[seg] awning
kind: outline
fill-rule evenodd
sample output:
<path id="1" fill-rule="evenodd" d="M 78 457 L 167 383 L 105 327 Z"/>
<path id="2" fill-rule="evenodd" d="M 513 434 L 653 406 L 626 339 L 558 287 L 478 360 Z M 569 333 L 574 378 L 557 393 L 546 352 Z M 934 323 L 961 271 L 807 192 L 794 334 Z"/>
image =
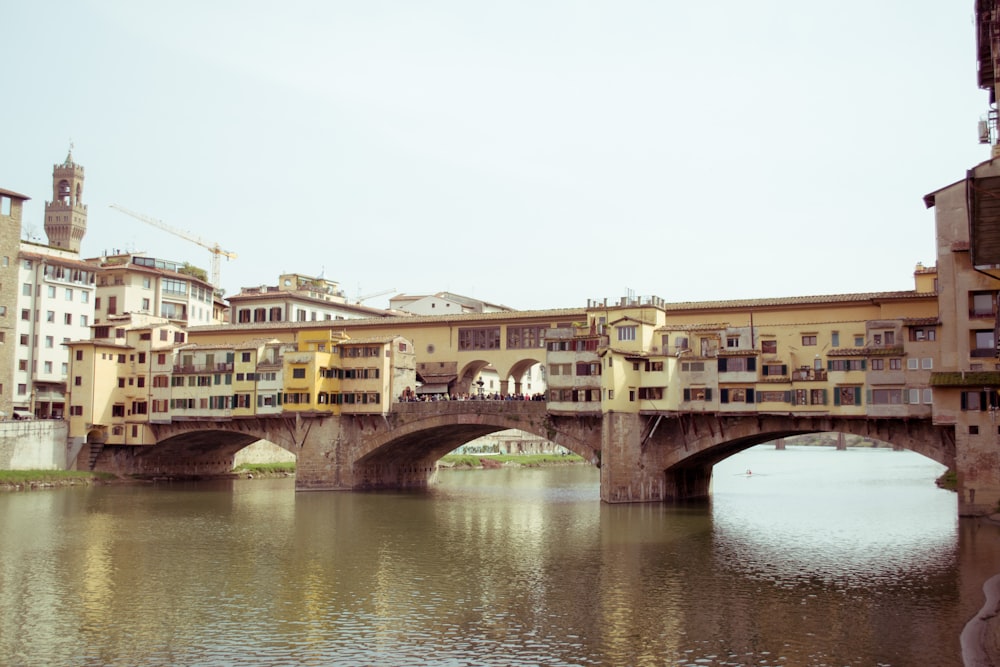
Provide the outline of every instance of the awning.
<path id="1" fill-rule="evenodd" d="M 415 392 L 419 395 L 426 394 L 448 394 L 448 383 L 427 383 L 417 388 Z"/>

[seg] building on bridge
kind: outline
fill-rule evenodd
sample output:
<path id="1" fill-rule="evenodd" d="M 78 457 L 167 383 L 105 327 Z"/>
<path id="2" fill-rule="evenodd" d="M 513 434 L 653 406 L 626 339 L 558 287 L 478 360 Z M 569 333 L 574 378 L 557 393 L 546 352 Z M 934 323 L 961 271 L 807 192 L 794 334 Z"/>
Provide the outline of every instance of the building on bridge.
<path id="1" fill-rule="evenodd" d="M 188 340 L 185 330 L 169 320 L 134 313 L 94 327 L 93 338 L 68 342 L 71 351 L 70 440 L 74 447 L 90 444 L 128 446 L 157 444 L 149 426 L 187 421 L 208 422 L 293 415 L 385 414 L 399 395 L 416 385 L 413 345 L 400 336 L 371 337 L 355 340 L 335 330 L 303 332 L 296 344 L 284 343 L 274 338 L 254 338 L 229 342 L 194 343 Z"/>
<path id="2" fill-rule="evenodd" d="M 931 273 L 921 268 L 915 275 L 917 287 L 915 291 L 691 304 L 669 304 L 658 298 L 589 303 L 586 321 L 575 327 L 546 332 L 549 411 L 555 413 L 608 413 L 668 414 L 678 412 L 832 414 L 844 416 L 889 416 L 930 417 L 933 400 L 930 374 L 939 365 L 937 299 Z"/>

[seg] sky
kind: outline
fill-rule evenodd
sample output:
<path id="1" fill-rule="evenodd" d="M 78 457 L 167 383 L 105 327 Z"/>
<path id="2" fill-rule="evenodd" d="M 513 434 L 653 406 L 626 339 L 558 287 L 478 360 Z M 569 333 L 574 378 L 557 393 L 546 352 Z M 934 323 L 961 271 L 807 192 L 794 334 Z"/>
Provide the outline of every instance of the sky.
<path id="1" fill-rule="evenodd" d="M 6 3 L 0 61 L 5 64 L 0 187 L 27 195 L 24 233 L 44 240 L 44 203 L 52 198 L 52 168 L 68 155 L 85 168 L 88 227 L 80 253 L 89 258 L 118 248 L 210 268 L 209 250 L 110 208 L 113 203 L 142 213 L 239 255 L 221 264 L 222 286 L 229 295 L 249 286 L 275 285 L 284 271 L 339 281 L 349 299 L 384 308 L 393 293 L 425 294 L 448 291 L 523 310 L 584 306 L 589 299 L 656 295 L 670 302 L 801 296 L 913 289 L 913 267 L 935 262 L 934 216 L 922 196 L 963 178 L 967 169 L 989 158 L 989 147 L 978 144 L 977 122 L 988 111 L 988 95 L 976 86 L 974 0 L 845 0 L 821 5 L 797 0 L 686 2 L 659 0 L 200 1 L 59 0 Z"/>

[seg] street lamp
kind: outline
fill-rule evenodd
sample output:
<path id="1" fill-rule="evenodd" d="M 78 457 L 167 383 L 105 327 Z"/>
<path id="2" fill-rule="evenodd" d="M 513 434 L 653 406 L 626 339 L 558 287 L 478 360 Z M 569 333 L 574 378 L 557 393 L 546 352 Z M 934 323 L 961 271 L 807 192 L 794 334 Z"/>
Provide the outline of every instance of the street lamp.
<path id="1" fill-rule="evenodd" d="M 475 383 L 478 387 L 478 394 L 481 399 L 484 395 L 484 380 L 480 377 Z"/>

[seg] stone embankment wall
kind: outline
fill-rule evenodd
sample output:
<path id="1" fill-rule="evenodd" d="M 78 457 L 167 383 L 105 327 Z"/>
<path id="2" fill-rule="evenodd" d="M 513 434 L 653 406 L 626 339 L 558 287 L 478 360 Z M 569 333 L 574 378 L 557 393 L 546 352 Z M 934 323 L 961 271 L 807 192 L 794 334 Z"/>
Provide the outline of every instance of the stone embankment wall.
<path id="1" fill-rule="evenodd" d="M 26 420 L 22 421 L 0 421 L 0 470 L 68 470 L 67 442 L 68 424 L 62 420 Z"/>

